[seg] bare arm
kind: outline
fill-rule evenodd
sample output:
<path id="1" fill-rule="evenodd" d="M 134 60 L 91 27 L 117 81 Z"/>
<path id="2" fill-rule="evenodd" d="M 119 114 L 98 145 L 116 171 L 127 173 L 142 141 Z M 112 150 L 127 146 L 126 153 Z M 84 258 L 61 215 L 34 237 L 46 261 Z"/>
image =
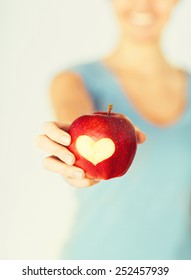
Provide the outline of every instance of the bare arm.
<path id="1" fill-rule="evenodd" d="M 67 133 L 70 123 L 79 116 L 85 114 L 93 112 L 95 110 L 91 99 L 79 76 L 73 73 L 67 72 L 60 74 L 53 80 L 50 91 L 51 101 L 57 121 L 55 122 L 46 122 L 43 128 L 43 134 L 37 137 L 37 146 L 51 155 L 44 159 L 44 167 L 48 170 L 62 175 L 70 185 L 77 187 L 88 187 L 100 182 L 96 180 L 87 178 L 85 172 L 81 169 L 75 166 L 75 157 L 67 148 L 71 141 L 71 136 Z M 143 143 L 145 139 L 145 135 L 136 128 L 138 143 Z"/>
<path id="2" fill-rule="evenodd" d="M 52 103 L 56 118 L 58 121 L 62 121 L 70 123 L 79 116 L 85 114 L 90 113 L 94 111 L 94 106 L 89 94 L 86 89 L 82 81 L 78 75 L 74 73 L 70 72 L 64 72 L 55 77 L 52 83 L 50 90 L 51 103 Z"/>
<path id="3" fill-rule="evenodd" d="M 70 123 L 79 116 L 81 115 L 90 113 L 94 111 L 93 103 L 83 83 L 78 75 L 70 72 L 65 72 L 56 76 L 53 81 L 50 88 L 50 96 L 51 102 L 56 118 L 57 122 L 48 122 L 43 125 L 43 134 L 37 137 L 37 146 L 51 155 L 44 159 L 44 167 L 49 171 L 55 172 L 62 175 L 70 185 L 77 187 L 89 187 L 99 182 L 93 179 L 86 178 L 85 173 L 82 169 L 74 166 L 75 160 L 74 156 L 67 148 L 71 141 L 70 135 L 67 133 Z"/>

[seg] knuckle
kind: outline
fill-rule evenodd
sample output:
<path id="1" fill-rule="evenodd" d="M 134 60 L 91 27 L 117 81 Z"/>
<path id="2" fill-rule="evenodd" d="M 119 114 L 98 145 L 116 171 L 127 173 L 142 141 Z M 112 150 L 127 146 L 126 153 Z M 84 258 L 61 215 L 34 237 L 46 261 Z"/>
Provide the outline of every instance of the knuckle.
<path id="1" fill-rule="evenodd" d="M 54 150 L 54 155 L 60 158 L 61 157 L 63 156 L 63 148 L 61 147 L 56 147 Z"/>
<path id="2" fill-rule="evenodd" d="M 43 124 L 42 129 L 46 135 L 48 133 L 49 135 L 50 131 L 52 134 L 52 132 L 57 130 L 57 126 L 55 122 L 51 121 L 47 121 Z"/>
<path id="3" fill-rule="evenodd" d="M 87 184 L 85 185 L 88 187 L 90 187 L 94 185 L 96 183 L 92 181 L 94 180 L 88 180 Z"/>
<path id="4" fill-rule="evenodd" d="M 73 187 L 79 187 L 76 185 L 76 181 L 74 179 L 70 178 L 65 175 L 63 175 L 63 180 L 64 178 L 65 182 L 68 182 L 66 183 Z"/>
<path id="5" fill-rule="evenodd" d="M 90 187 L 96 185 L 94 184 L 98 184 L 99 181 L 97 181 L 93 179 L 89 179 L 87 183 L 87 187 Z"/>
<path id="6" fill-rule="evenodd" d="M 58 173 L 60 173 L 60 175 L 61 175 L 66 179 L 69 177 L 66 165 L 63 163 L 62 164 L 62 168 L 60 168 Z"/>
<path id="7" fill-rule="evenodd" d="M 91 181 L 89 179 L 85 179 L 87 180 L 84 182 L 85 187 L 90 187 L 91 185 Z"/>
<path id="8" fill-rule="evenodd" d="M 69 176 L 65 174 L 62 174 L 63 178 L 70 186 L 78 188 L 87 188 L 91 187 L 96 184 L 97 184 L 97 182 L 91 179 L 86 179 L 78 180 L 74 178 L 72 178 Z"/>
<path id="9" fill-rule="evenodd" d="M 76 188 L 79 187 L 75 182 L 71 180 L 67 180 L 68 184 L 71 186 Z"/>
<path id="10" fill-rule="evenodd" d="M 83 188 L 84 187 L 83 184 L 83 180 L 77 180 L 74 178 L 69 177 L 71 176 L 64 176 L 65 179 L 68 184 L 73 187 L 79 188 Z"/>
<path id="11" fill-rule="evenodd" d="M 60 130 L 57 125 L 53 122 L 47 122 L 44 127 L 44 133 L 53 140 L 55 141 L 59 141 L 60 135 Z"/>
<path id="12" fill-rule="evenodd" d="M 53 127 L 51 133 L 52 138 L 55 140 L 59 140 L 59 135 L 58 128 L 57 127 Z"/>

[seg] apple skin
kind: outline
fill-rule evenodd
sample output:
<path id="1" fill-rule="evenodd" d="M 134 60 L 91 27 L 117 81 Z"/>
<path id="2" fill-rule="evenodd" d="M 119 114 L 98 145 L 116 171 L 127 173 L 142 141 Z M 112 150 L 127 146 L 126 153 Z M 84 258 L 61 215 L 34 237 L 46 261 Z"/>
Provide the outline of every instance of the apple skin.
<path id="1" fill-rule="evenodd" d="M 83 169 L 86 173 L 86 177 L 90 178 L 101 179 L 107 180 L 115 177 L 119 177 L 125 174 L 129 168 L 133 160 L 136 153 L 137 145 L 136 133 L 134 127 L 125 115 L 120 114 L 116 113 L 100 112 L 96 112 L 91 114 L 81 116 L 75 120 L 73 122 L 70 126 L 68 132 L 71 136 L 71 143 L 68 148 L 75 156 L 76 160 L 74 165 Z M 115 150 L 112 156 L 102 161 L 95 165 L 86 159 L 80 154 L 76 148 L 76 142 L 77 138 L 82 135 L 86 135 L 93 139 L 91 140 L 97 141 L 103 138 L 110 138 L 114 142 L 115 146 Z"/>

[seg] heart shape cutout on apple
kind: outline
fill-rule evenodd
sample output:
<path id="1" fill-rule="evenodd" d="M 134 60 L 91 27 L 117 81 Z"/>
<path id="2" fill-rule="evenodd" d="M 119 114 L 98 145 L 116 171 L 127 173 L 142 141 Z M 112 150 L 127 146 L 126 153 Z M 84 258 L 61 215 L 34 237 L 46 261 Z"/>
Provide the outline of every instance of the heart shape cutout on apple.
<path id="1" fill-rule="evenodd" d="M 81 155 L 86 159 L 95 165 L 96 165 L 101 162 L 110 157 L 114 154 L 115 150 L 115 145 L 113 141 L 109 138 L 103 138 L 95 142 L 93 139 L 86 135 L 80 135 L 76 140 L 76 148 Z"/>

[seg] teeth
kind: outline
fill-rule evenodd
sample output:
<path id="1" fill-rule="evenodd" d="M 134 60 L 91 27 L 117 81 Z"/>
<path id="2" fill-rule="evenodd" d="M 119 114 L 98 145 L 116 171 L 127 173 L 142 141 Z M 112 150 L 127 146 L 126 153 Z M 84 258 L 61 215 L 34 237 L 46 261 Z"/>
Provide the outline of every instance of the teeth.
<path id="1" fill-rule="evenodd" d="M 151 25 L 153 22 L 153 16 L 149 13 L 133 13 L 132 15 L 131 13 L 130 19 L 132 24 L 136 25 L 143 26 Z"/>

